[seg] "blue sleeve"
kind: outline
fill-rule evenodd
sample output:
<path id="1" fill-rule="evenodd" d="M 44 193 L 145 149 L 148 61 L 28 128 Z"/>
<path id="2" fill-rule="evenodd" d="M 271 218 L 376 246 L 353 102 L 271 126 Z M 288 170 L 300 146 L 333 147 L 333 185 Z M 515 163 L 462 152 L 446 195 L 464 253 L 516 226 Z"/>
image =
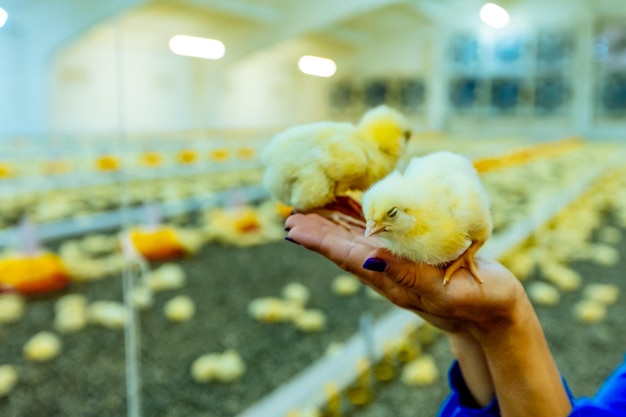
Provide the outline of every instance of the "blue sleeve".
<path id="1" fill-rule="evenodd" d="M 603 384 L 593 398 L 586 398 L 574 399 L 565 381 L 563 381 L 567 394 L 572 404 L 572 411 L 568 417 L 626 417 L 626 360 L 621 366 L 617 368 Z M 444 402 L 438 413 L 438 417 L 500 417 L 499 407 L 496 398 L 485 408 L 480 408 L 475 401 L 466 385 L 456 360 L 449 371 L 449 382 L 452 392 Z"/>
<path id="2" fill-rule="evenodd" d="M 456 360 L 450 369 L 448 377 L 452 392 L 442 405 L 438 413 L 438 417 L 499 417 L 501 416 L 497 399 L 492 400 L 492 402 L 485 407 L 481 408 L 476 402 L 469 390 L 462 375 L 459 364 Z M 563 380 L 564 387 L 571 402 L 573 403 L 573 397 L 565 381 Z M 589 415 L 574 415 L 571 417 L 586 417 Z"/>
<path id="3" fill-rule="evenodd" d="M 496 398 L 487 407 L 480 408 L 474 399 L 467 386 L 462 375 L 459 364 L 455 360 L 448 374 L 449 384 L 452 390 L 452 392 L 444 402 L 439 410 L 438 417 L 500 417 L 499 407 Z"/>
<path id="4" fill-rule="evenodd" d="M 626 361 L 613 372 L 600 388 L 596 395 L 592 398 L 581 398 L 575 401 L 573 411 L 569 417 L 621 417 L 626 416 Z"/>

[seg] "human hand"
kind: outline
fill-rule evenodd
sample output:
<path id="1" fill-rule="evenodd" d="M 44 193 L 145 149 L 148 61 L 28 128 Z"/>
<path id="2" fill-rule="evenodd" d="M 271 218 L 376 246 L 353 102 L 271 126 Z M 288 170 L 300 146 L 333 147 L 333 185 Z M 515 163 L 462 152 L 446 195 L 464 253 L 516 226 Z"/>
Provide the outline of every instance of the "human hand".
<path id="1" fill-rule="evenodd" d="M 363 229 L 354 226 L 349 230 L 315 214 L 295 214 L 286 219 L 287 239 L 319 253 L 354 275 L 398 306 L 414 311 L 435 326 L 449 333 L 469 333 L 478 339 L 486 337 L 494 330 L 513 321 L 524 320 L 524 314 L 530 307 L 521 284 L 509 271 L 496 261 L 476 257 L 476 263 L 485 285 L 478 284 L 467 270 L 461 269 L 454 274 L 448 285 L 441 285 L 444 271 L 435 267 L 398 258 L 384 248 L 380 241 L 373 237 L 365 238 Z"/>
<path id="2" fill-rule="evenodd" d="M 455 272 L 446 286 L 441 285 L 444 271 L 431 266 L 400 259 L 384 249 L 382 243 L 374 238 L 365 238 L 363 229 L 353 227 L 349 230 L 315 214 L 295 214 L 286 219 L 287 239 L 319 253 L 354 275 L 398 306 L 414 311 L 427 321 L 446 332 L 452 349 L 458 360 L 470 391 L 480 406 L 485 406 L 497 395 L 501 415 L 509 417 L 541 416 L 564 417 L 570 413 L 571 405 L 534 310 L 518 279 L 498 262 L 478 257 L 474 259 L 484 284 L 477 283 L 468 271 L 462 269 Z"/>

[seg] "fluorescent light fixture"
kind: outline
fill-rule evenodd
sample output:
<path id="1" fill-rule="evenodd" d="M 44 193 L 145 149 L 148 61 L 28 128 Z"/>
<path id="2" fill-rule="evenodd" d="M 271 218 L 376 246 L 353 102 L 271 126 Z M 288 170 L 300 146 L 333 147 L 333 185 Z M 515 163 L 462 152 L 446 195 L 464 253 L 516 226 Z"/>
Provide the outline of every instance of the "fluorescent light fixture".
<path id="1" fill-rule="evenodd" d="M 225 53 L 225 46 L 221 41 L 213 39 L 182 35 L 175 35 L 170 39 L 169 44 L 170 50 L 174 53 L 178 55 L 188 56 L 214 60 L 222 58 Z"/>
<path id="2" fill-rule="evenodd" d="M 8 18 L 8 14 L 4 8 L 0 7 L 0 28 L 4 26 Z"/>
<path id="3" fill-rule="evenodd" d="M 307 55 L 301 57 L 298 63 L 299 70 L 305 74 L 312 75 L 322 77 L 330 77 L 335 74 L 336 70 L 336 65 L 334 61 L 330 59 L 319 57 Z"/>
<path id="4" fill-rule="evenodd" d="M 501 28 L 506 26 L 509 22 L 509 15 L 507 11 L 503 8 L 493 3 L 487 3 L 482 6 L 480 13 L 480 17 L 482 21 L 486 24 L 495 28 Z"/>

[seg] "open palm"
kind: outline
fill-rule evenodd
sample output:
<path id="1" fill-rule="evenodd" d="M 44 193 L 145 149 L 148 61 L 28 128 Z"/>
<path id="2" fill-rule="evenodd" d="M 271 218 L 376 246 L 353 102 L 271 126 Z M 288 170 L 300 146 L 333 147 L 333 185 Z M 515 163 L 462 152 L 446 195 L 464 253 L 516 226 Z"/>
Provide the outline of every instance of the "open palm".
<path id="1" fill-rule="evenodd" d="M 524 296 L 523 288 L 517 279 L 498 262 L 477 257 L 476 262 L 485 284 L 478 284 L 467 270 L 462 269 L 456 272 L 447 286 L 442 285 L 444 271 L 433 266 L 417 263 L 397 257 L 385 249 L 380 241 L 372 237 L 366 239 L 361 228 L 353 227 L 349 230 L 315 214 L 294 214 L 287 219 L 288 238 L 311 250 L 318 252 L 358 278 L 397 305 L 415 312 L 432 324 L 447 332 L 453 333 L 483 331 L 496 323 L 507 319 L 511 313 L 510 309 L 518 297 Z M 379 272 L 363 268 L 365 261 L 374 265 Z"/>

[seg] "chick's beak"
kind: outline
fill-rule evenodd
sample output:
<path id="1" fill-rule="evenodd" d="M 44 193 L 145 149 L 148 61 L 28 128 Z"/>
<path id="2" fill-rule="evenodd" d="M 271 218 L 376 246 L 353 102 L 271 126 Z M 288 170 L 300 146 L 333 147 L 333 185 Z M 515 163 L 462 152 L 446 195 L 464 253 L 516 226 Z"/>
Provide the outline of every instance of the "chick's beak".
<path id="1" fill-rule="evenodd" d="M 381 232 L 385 230 L 385 226 L 377 224 L 376 222 L 372 220 L 367 220 L 366 225 L 365 234 L 364 232 L 365 237 L 368 237 Z"/>

